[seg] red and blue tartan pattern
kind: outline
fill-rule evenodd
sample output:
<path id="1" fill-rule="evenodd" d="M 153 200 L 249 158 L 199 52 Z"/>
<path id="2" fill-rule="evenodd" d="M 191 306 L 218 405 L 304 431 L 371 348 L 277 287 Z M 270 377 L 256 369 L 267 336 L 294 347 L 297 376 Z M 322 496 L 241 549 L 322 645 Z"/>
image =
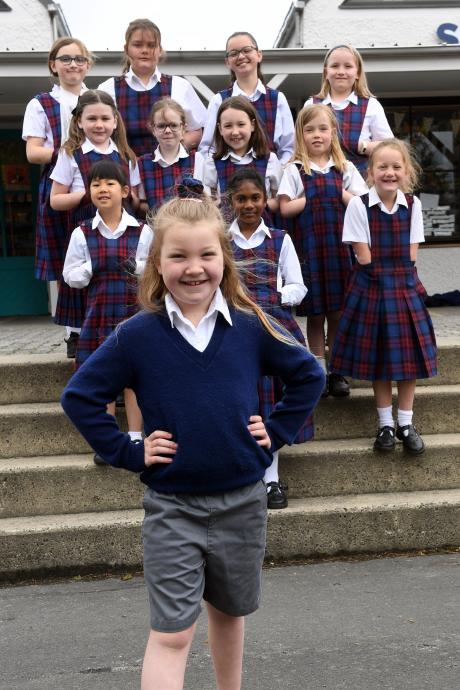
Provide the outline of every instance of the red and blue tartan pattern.
<path id="1" fill-rule="evenodd" d="M 359 153 L 359 140 L 363 125 L 369 101 L 367 98 L 358 97 L 357 104 L 349 102 L 346 108 L 339 110 L 334 109 L 334 113 L 338 122 L 341 146 L 347 159 L 354 163 L 361 174 L 365 176 L 368 164 L 368 157 Z M 323 101 L 317 97 L 313 97 L 313 103 L 319 103 Z"/>
<path id="2" fill-rule="evenodd" d="M 148 126 L 151 108 L 157 100 L 171 96 L 172 84 L 172 76 L 162 74 L 160 80 L 152 89 L 145 91 L 136 91 L 128 85 L 124 76 L 114 78 L 115 93 L 117 108 L 121 115 L 126 128 L 128 143 L 138 157 L 147 153 L 157 146 L 157 141 Z"/>
<path id="3" fill-rule="evenodd" d="M 308 290 L 307 296 L 297 308 L 297 315 L 316 315 L 340 310 L 343 305 L 344 296 L 351 269 L 351 260 L 349 248 L 341 242 L 345 207 L 342 201 L 343 175 L 333 167 L 325 174 L 313 171 L 309 176 L 303 170 L 299 170 L 306 197 L 306 206 L 302 213 L 296 218 L 291 235 L 300 261 L 304 282 Z"/>
<path id="4" fill-rule="evenodd" d="M 81 223 L 81 228 L 85 236 L 91 258 L 93 275 L 88 287 L 87 308 L 77 348 L 76 359 L 77 368 L 83 363 L 111 333 L 119 323 L 138 312 L 137 291 L 137 278 L 126 271 L 123 264 L 129 257 L 135 257 L 142 226 L 128 226 L 123 234 L 118 239 L 105 239 L 97 229 L 93 230 L 90 223 Z"/>
<path id="5" fill-rule="evenodd" d="M 230 223 L 235 219 L 234 212 L 231 203 L 226 194 L 229 180 L 236 172 L 242 168 L 242 164 L 237 164 L 230 160 L 230 158 L 224 159 L 214 159 L 217 175 L 220 194 L 220 210 L 225 220 Z M 265 182 L 269 156 L 257 158 L 253 158 L 251 162 L 243 165 L 255 169 L 261 176 Z M 263 215 L 263 219 L 268 225 L 272 219 L 269 211 L 265 209 Z"/>
<path id="6" fill-rule="evenodd" d="M 377 204 L 369 208 L 367 194 L 361 198 L 366 206 L 370 226 L 372 263 L 366 267 L 354 264 L 330 361 L 331 371 L 363 380 L 410 380 L 435 376 L 437 372 L 436 357 L 436 343 L 431 319 L 423 301 L 421 286 L 414 264 L 410 259 L 410 223 L 413 198 L 407 194 L 409 209 L 401 205 L 395 214 L 384 213 Z"/>
<path id="7" fill-rule="evenodd" d="M 184 175 L 194 175 L 195 156 L 194 152 L 187 157 L 181 158 L 170 166 L 164 167 L 158 163 L 152 160 L 152 153 L 141 156 L 138 160 L 138 164 L 141 181 L 144 187 L 146 198 L 149 208 L 155 209 L 167 200 L 174 192 L 175 185 L 180 182 Z"/>
<path id="8" fill-rule="evenodd" d="M 42 93 L 35 96 L 42 106 L 50 125 L 53 137 L 54 150 L 51 162 L 43 167 L 39 183 L 36 228 L 35 267 L 35 277 L 40 280 L 59 280 L 61 276 L 68 239 L 67 234 L 68 212 L 54 211 L 50 205 L 50 197 L 52 182 L 49 177 L 54 167 L 61 144 L 61 128 L 60 105 L 49 93 Z"/>
<path id="9" fill-rule="evenodd" d="M 281 305 L 281 296 L 277 289 L 277 277 L 280 253 L 285 235 L 284 231 L 270 228 L 271 238 L 267 236 L 262 244 L 252 249 L 242 249 L 232 240 L 232 247 L 235 260 L 240 263 L 241 277 L 252 299 L 268 314 L 274 317 L 299 342 L 305 345 L 305 339 L 296 321 L 292 315 L 291 308 Z M 258 387 L 260 414 L 264 420 L 268 417 L 276 403 L 282 398 L 283 386 L 282 381 L 276 377 L 264 376 L 259 382 Z M 314 433 L 313 416 L 310 415 L 296 437 L 295 443 L 300 443 L 310 440 Z"/>
<path id="10" fill-rule="evenodd" d="M 257 100 L 251 102 L 258 114 L 268 140 L 269 147 L 271 151 L 276 152 L 276 147 L 274 141 L 275 128 L 278 102 L 278 92 L 277 90 L 266 87 L 266 93 L 261 95 Z M 219 92 L 223 101 L 233 95 L 232 87 Z"/>
<path id="11" fill-rule="evenodd" d="M 92 165 L 102 160 L 107 159 L 112 160 L 121 166 L 123 169 L 129 184 L 130 174 L 129 165 L 120 155 L 118 151 L 113 151 L 109 154 L 103 154 L 94 150 L 84 153 L 80 147 L 74 151 L 73 155 L 82 177 L 85 188 L 85 195 L 78 206 L 71 211 L 70 228 L 71 231 L 82 222 L 94 218 L 97 209 L 91 201 L 90 195 L 89 176 Z"/>

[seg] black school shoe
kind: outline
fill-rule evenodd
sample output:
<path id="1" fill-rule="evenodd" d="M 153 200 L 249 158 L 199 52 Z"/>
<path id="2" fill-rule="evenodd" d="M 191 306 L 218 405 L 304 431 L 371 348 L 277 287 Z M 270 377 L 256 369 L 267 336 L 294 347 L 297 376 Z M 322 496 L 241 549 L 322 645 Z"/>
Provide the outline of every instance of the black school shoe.
<path id="1" fill-rule="evenodd" d="M 95 453 L 93 457 L 93 463 L 99 466 L 102 466 L 107 464 L 102 458 L 101 456 L 96 453 Z"/>
<path id="2" fill-rule="evenodd" d="M 425 450 L 425 445 L 423 440 L 418 433 L 414 426 L 412 424 L 400 427 L 398 424 L 396 431 L 396 437 L 402 441 L 404 449 L 409 453 L 415 455 L 421 455 Z"/>
<path id="3" fill-rule="evenodd" d="M 71 331 L 68 338 L 63 340 L 67 346 L 67 358 L 71 358 L 71 359 L 75 358 L 79 337 L 79 333 L 75 332 L 76 331 Z"/>
<path id="4" fill-rule="evenodd" d="M 395 431 L 393 427 L 388 426 L 384 426 L 379 428 L 373 447 L 374 450 L 380 452 L 389 452 L 394 450 L 396 444 L 395 437 Z"/>
<path id="5" fill-rule="evenodd" d="M 328 377 L 328 388 L 329 394 L 335 397 L 345 397 L 350 395 L 350 387 L 346 378 L 338 374 L 330 373 Z"/>
<path id="6" fill-rule="evenodd" d="M 284 490 L 285 488 L 281 482 L 269 482 L 267 485 L 268 490 L 267 495 L 267 509 L 285 509 L 288 505 L 288 500 L 286 494 Z"/>

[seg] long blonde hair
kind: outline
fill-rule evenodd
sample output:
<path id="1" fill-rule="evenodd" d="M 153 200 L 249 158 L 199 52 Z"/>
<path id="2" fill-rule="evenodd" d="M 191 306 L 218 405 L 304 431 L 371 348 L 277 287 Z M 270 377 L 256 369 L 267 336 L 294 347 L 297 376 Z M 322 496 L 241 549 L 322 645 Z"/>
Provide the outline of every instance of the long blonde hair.
<path id="1" fill-rule="evenodd" d="M 164 311 L 164 303 L 167 290 L 162 277 L 158 270 L 164 237 L 169 228 L 180 223 L 186 224 L 192 233 L 196 224 L 205 222 L 216 229 L 223 255 L 224 270 L 220 288 L 229 305 L 240 311 L 255 315 L 267 332 L 280 341 L 301 346 L 296 340 L 285 331 L 281 332 L 273 325 L 276 321 L 268 317 L 258 305 L 250 299 L 239 279 L 238 272 L 234 259 L 229 237 L 226 231 L 224 221 L 220 212 L 212 199 L 206 195 L 199 198 L 173 198 L 161 206 L 155 213 L 149 214 L 147 219 L 154 232 L 154 237 L 139 288 L 139 302 L 146 311 L 156 313 Z"/>
<path id="2" fill-rule="evenodd" d="M 70 157 L 85 141 L 85 132 L 79 127 L 78 122 L 86 106 L 100 103 L 111 108 L 117 124 L 113 132 L 111 137 L 117 146 L 121 158 L 126 162 L 136 163 L 136 156 L 129 146 L 127 141 L 126 132 L 122 117 L 117 109 L 113 98 L 105 92 L 100 90 L 86 90 L 78 99 L 77 105 L 72 112 L 72 118 L 70 122 L 68 138 L 63 147 Z"/>
<path id="3" fill-rule="evenodd" d="M 304 127 L 319 114 L 323 113 L 329 120 L 332 132 L 331 143 L 331 150 L 330 154 L 334 162 L 335 168 L 340 172 L 345 172 L 347 162 L 341 147 L 338 135 L 338 122 L 331 107 L 321 104 L 315 104 L 304 107 L 299 113 L 295 125 L 295 150 L 289 162 L 300 161 L 304 170 L 307 174 L 311 174 L 310 158 L 304 138 L 303 133 Z"/>
<path id="4" fill-rule="evenodd" d="M 375 163 L 375 158 L 382 149 L 387 148 L 392 148 L 400 153 L 407 172 L 406 184 L 401 186 L 401 191 L 411 194 L 418 185 L 422 171 L 421 167 L 415 158 L 413 150 L 407 142 L 396 138 L 388 138 L 390 139 L 381 140 L 373 149 L 369 157 L 368 168 L 368 180 L 372 183 L 373 178 L 372 173 L 372 169 Z"/>
<path id="5" fill-rule="evenodd" d="M 331 93 L 330 85 L 326 75 L 327 64 L 333 52 L 339 48 L 348 50 L 352 55 L 357 67 L 357 79 L 356 79 L 352 90 L 361 98 L 369 98 L 373 96 L 369 89 L 365 72 L 363 60 L 358 50 L 348 44 L 336 45 L 328 51 L 325 57 L 323 65 L 323 71 L 321 88 L 316 97 L 323 99 Z"/>

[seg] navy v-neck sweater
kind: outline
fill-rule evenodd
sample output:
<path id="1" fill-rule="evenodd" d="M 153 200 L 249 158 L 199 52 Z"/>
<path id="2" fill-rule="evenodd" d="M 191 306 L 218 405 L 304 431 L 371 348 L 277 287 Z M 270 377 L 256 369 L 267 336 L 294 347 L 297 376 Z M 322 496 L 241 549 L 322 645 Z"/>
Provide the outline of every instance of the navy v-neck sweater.
<path id="1" fill-rule="evenodd" d="M 109 464 L 141 473 L 141 481 L 160 492 L 209 493 L 224 491 L 247 485 L 261 479 L 272 458 L 270 453 L 285 444 L 291 444 L 320 396 L 324 386 L 324 376 L 315 359 L 304 347 L 283 343 L 267 333 L 255 316 L 231 309 L 232 326 L 219 314 L 211 340 L 202 353 L 189 344 L 171 324 L 166 314 L 140 313 L 125 322 L 101 345 L 71 378 L 62 396 L 62 404 L 65 412 L 96 452 Z M 114 417 L 106 413 L 106 404 L 125 388 L 132 388 L 135 392 L 143 417 L 146 436 L 157 430 L 169 431 L 178 447 L 172 463 L 144 466 L 144 444 L 135 444 L 119 429 Z M 278 375 L 285 383 L 284 396 L 265 423 L 272 442 L 271 451 L 261 448 L 247 430 L 250 416 L 258 413 L 257 381 L 264 375 Z"/>

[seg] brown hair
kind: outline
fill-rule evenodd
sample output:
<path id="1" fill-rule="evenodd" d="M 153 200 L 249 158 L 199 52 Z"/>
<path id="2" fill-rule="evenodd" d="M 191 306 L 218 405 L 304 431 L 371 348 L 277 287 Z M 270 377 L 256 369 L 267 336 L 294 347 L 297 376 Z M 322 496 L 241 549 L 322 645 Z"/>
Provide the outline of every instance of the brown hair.
<path id="1" fill-rule="evenodd" d="M 332 132 L 331 143 L 331 150 L 330 154 L 334 162 L 335 168 L 340 172 L 345 172 L 346 166 L 346 159 L 342 150 L 338 136 L 338 122 L 331 107 L 321 104 L 315 104 L 304 107 L 299 113 L 295 125 L 295 148 L 292 156 L 289 162 L 300 161 L 304 170 L 307 174 L 311 174 L 310 158 L 304 138 L 303 133 L 304 127 L 315 118 L 318 114 L 322 113 L 326 115 L 330 123 Z"/>
<path id="2" fill-rule="evenodd" d="M 414 155 L 413 149 L 405 141 L 395 138 L 390 138 L 381 141 L 374 147 L 369 157 L 367 178 L 372 182 L 372 170 L 376 157 L 381 150 L 385 148 L 392 148 L 400 153 L 407 172 L 406 184 L 401 187 L 401 191 L 411 194 L 418 185 L 422 170 Z"/>
<path id="3" fill-rule="evenodd" d="M 256 315 L 266 331 L 279 340 L 300 346 L 290 334 L 280 333 L 259 306 L 250 299 L 240 281 L 230 242 L 222 216 L 211 197 L 204 195 L 200 198 L 173 198 L 160 207 L 155 214 L 149 214 L 148 221 L 154 232 L 154 237 L 139 288 L 139 302 L 146 311 L 157 313 L 164 310 L 164 302 L 167 290 L 162 277 L 158 270 L 164 236 L 168 229 L 179 223 L 186 224 L 191 233 L 197 223 L 207 222 L 216 229 L 223 255 L 224 270 L 220 288 L 229 305 L 243 312 Z"/>
<path id="4" fill-rule="evenodd" d="M 139 18 L 130 22 L 125 33 L 125 39 L 124 52 L 122 66 L 122 74 L 126 74 L 130 67 L 130 61 L 126 51 L 128 45 L 133 33 L 138 30 L 152 34 L 160 47 L 160 60 L 164 57 L 165 53 L 161 45 L 161 33 L 159 27 L 149 19 L 145 18 Z"/>
<path id="5" fill-rule="evenodd" d="M 361 98 L 369 98 L 373 96 L 369 89 L 365 72 L 363 60 L 358 50 L 348 44 L 344 44 L 335 46 L 328 51 L 325 57 L 323 65 L 323 71 L 321 87 L 320 91 L 317 95 L 317 97 L 323 99 L 330 94 L 330 84 L 326 77 L 326 70 L 328 62 L 333 52 L 339 48 L 348 50 L 352 55 L 355 61 L 357 68 L 357 78 L 352 90 Z"/>
<path id="6" fill-rule="evenodd" d="M 54 62 L 60 49 L 68 45 L 75 44 L 78 46 L 82 54 L 83 55 L 88 58 L 90 67 L 94 62 L 94 56 L 86 47 L 84 43 L 80 40 L 72 37 L 67 36 L 58 38 L 52 45 L 48 54 L 48 59 L 47 63 L 50 74 L 56 79 L 58 77 L 57 72 L 53 71 L 51 67 L 51 62 Z"/>
<path id="7" fill-rule="evenodd" d="M 136 156 L 128 144 L 127 140 L 125 127 L 121 116 L 112 97 L 104 91 L 98 90 L 87 90 L 78 99 L 77 104 L 72 113 L 72 118 L 69 127 L 69 133 L 68 138 L 63 147 L 66 152 L 70 155 L 83 144 L 85 137 L 83 130 L 79 127 L 78 122 L 86 106 L 100 103 L 110 107 L 116 120 L 117 125 L 112 134 L 111 137 L 116 144 L 121 158 L 127 162 L 131 161 L 134 165 L 136 162 Z"/>
<path id="8" fill-rule="evenodd" d="M 249 142 L 249 148 L 253 148 L 257 158 L 269 155 L 270 151 L 266 135 L 257 112 L 252 103 L 244 96 L 234 96 L 224 100 L 221 104 L 217 112 L 214 136 L 215 151 L 213 155 L 213 159 L 220 159 L 228 152 L 229 148 L 219 130 L 220 118 L 223 112 L 229 109 L 239 110 L 245 113 L 254 124 L 254 130 L 251 135 Z"/>
<path id="9" fill-rule="evenodd" d="M 186 114 L 184 108 L 176 101 L 171 98 L 166 97 L 158 100 L 154 103 L 151 109 L 149 116 L 149 123 L 152 128 L 154 121 L 155 115 L 168 109 L 173 110 L 180 118 L 181 122 L 184 127 L 186 126 Z"/>
<path id="10" fill-rule="evenodd" d="M 231 39 L 240 36 L 247 36 L 254 47 L 259 51 L 259 48 L 256 40 L 252 34 L 246 31 L 238 31 L 233 33 L 227 38 L 226 45 L 226 53 L 228 49 L 228 44 Z M 265 80 L 263 76 L 261 66 L 261 61 L 257 65 L 257 75 L 263 84 L 265 84 Z M 231 78 L 231 85 L 233 85 L 236 80 L 236 76 L 234 72 L 230 68 Z M 228 61 L 228 58 L 225 59 Z"/>

